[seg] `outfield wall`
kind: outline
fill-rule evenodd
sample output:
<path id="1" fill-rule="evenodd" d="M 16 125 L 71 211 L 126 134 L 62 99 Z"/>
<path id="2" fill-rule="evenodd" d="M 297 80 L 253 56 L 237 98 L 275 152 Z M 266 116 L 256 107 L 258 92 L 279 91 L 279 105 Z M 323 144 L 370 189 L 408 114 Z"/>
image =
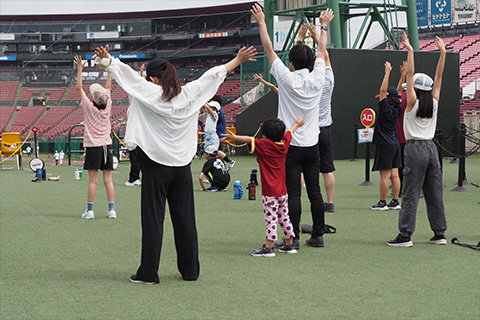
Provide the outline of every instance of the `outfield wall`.
<path id="1" fill-rule="evenodd" d="M 367 50 L 339 49 L 329 49 L 330 55 L 335 76 L 335 87 L 332 99 L 332 112 L 333 124 L 332 129 L 335 159 L 349 159 L 353 158 L 355 125 L 361 128 L 360 113 L 365 108 L 377 109 L 378 99 L 374 97 L 379 93 L 379 89 L 384 75 L 384 61 L 390 61 L 393 67 L 390 78 L 389 85 L 396 87 L 400 76 L 399 67 L 403 61 L 407 59 L 407 51 Z M 454 125 L 459 123 L 460 119 L 459 102 L 460 97 L 459 76 L 459 53 L 447 53 L 442 85 L 442 90 L 439 107 L 437 129 L 442 129 L 446 136 L 452 136 Z M 269 117 L 277 115 L 277 107 L 278 101 L 275 93 L 271 92 L 237 116 L 237 134 L 253 135 L 262 121 Z M 415 72 L 423 72 L 434 78 L 439 52 L 415 52 Z M 358 157 L 364 157 L 365 149 L 362 145 L 358 145 Z M 446 141 L 446 147 L 453 152 L 453 140 Z M 237 153 L 242 154 L 247 154 L 246 148 L 238 148 Z"/>

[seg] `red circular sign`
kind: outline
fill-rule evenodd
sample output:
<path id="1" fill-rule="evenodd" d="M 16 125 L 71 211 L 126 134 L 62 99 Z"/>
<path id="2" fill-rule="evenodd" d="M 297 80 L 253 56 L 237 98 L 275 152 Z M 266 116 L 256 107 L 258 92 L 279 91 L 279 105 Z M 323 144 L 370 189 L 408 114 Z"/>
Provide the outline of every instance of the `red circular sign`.
<path id="1" fill-rule="evenodd" d="M 362 124 L 367 128 L 371 127 L 375 122 L 375 112 L 374 110 L 370 108 L 367 108 L 363 110 L 360 117 L 361 121 Z"/>
<path id="2" fill-rule="evenodd" d="M 37 127 L 33 127 L 32 130 L 35 134 L 38 130 L 38 128 Z"/>

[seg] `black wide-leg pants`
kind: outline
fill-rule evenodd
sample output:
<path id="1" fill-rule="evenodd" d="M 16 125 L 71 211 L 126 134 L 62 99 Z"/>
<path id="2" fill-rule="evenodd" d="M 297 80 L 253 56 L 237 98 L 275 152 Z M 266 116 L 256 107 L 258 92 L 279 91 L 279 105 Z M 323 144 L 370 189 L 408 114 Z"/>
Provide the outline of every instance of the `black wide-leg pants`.
<path id="1" fill-rule="evenodd" d="M 138 147 L 138 156 L 142 166 L 141 209 L 142 245 L 141 264 L 136 273 L 136 277 L 141 280 L 159 282 L 158 271 L 162 244 L 165 213 L 165 204 L 167 199 L 174 232 L 175 243 L 177 254 L 177 266 L 184 280 L 196 280 L 199 276 L 198 243 L 195 216 L 193 186 L 190 164 L 182 167 L 171 167 L 158 164 L 152 160 Z"/>

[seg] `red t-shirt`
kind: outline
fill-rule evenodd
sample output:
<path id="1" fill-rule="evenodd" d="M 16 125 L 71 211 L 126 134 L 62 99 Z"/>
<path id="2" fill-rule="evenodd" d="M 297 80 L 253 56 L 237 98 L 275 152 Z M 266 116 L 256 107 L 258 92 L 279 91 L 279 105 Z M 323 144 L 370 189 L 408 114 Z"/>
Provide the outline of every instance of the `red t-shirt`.
<path id="1" fill-rule="evenodd" d="M 292 137 L 292 131 L 288 130 L 280 142 L 274 142 L 271 140 L 266 138 L 262 139 L 252 138 L 251 143 L 248 147 L 250 153 L 255 153 L 258 157 L 260 171 L 262 190 L 262 195 L 269 196 L 282 196 L 287 194 L 287 190 L 285 180 L 285 160 Z"/>

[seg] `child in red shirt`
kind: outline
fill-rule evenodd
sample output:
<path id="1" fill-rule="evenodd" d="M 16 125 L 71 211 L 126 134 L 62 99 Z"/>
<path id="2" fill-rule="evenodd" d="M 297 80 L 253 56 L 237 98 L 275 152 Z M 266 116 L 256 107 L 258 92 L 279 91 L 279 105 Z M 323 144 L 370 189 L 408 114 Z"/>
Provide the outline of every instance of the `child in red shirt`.
<path id="1" fill-rule="evenodd" d="M 293 245 L 294 231 L 288 213 L 288 196 L 285 181 L 285 162 L 286 156 L 294 131 L 299 127 L 305 124 L 305 118 L 301 119 L 297 119 L 292 128 L 285 132 L 285 125 L 282 120 L 275 118 L 268 118 L 262 125 L 262 139 L 246 136 L 239 136 L 229 132 L 224 135 L 227 139 L 247 144 L 249 149 L 249 153 L 255 153 L 258 157 L 261 178 L 262 192 L 262 199 L 264 210 L 266 225 L 266 243 L 260 249 L 251 251 L 251 255 L 255 256 L 274 257 L 273 242 L 277 239 L 277 219 L 284 232 L 285 238 L 285 245 L 278 248 L 279 252 L 286 253 L 296 253 L 297 251 Z"/>

